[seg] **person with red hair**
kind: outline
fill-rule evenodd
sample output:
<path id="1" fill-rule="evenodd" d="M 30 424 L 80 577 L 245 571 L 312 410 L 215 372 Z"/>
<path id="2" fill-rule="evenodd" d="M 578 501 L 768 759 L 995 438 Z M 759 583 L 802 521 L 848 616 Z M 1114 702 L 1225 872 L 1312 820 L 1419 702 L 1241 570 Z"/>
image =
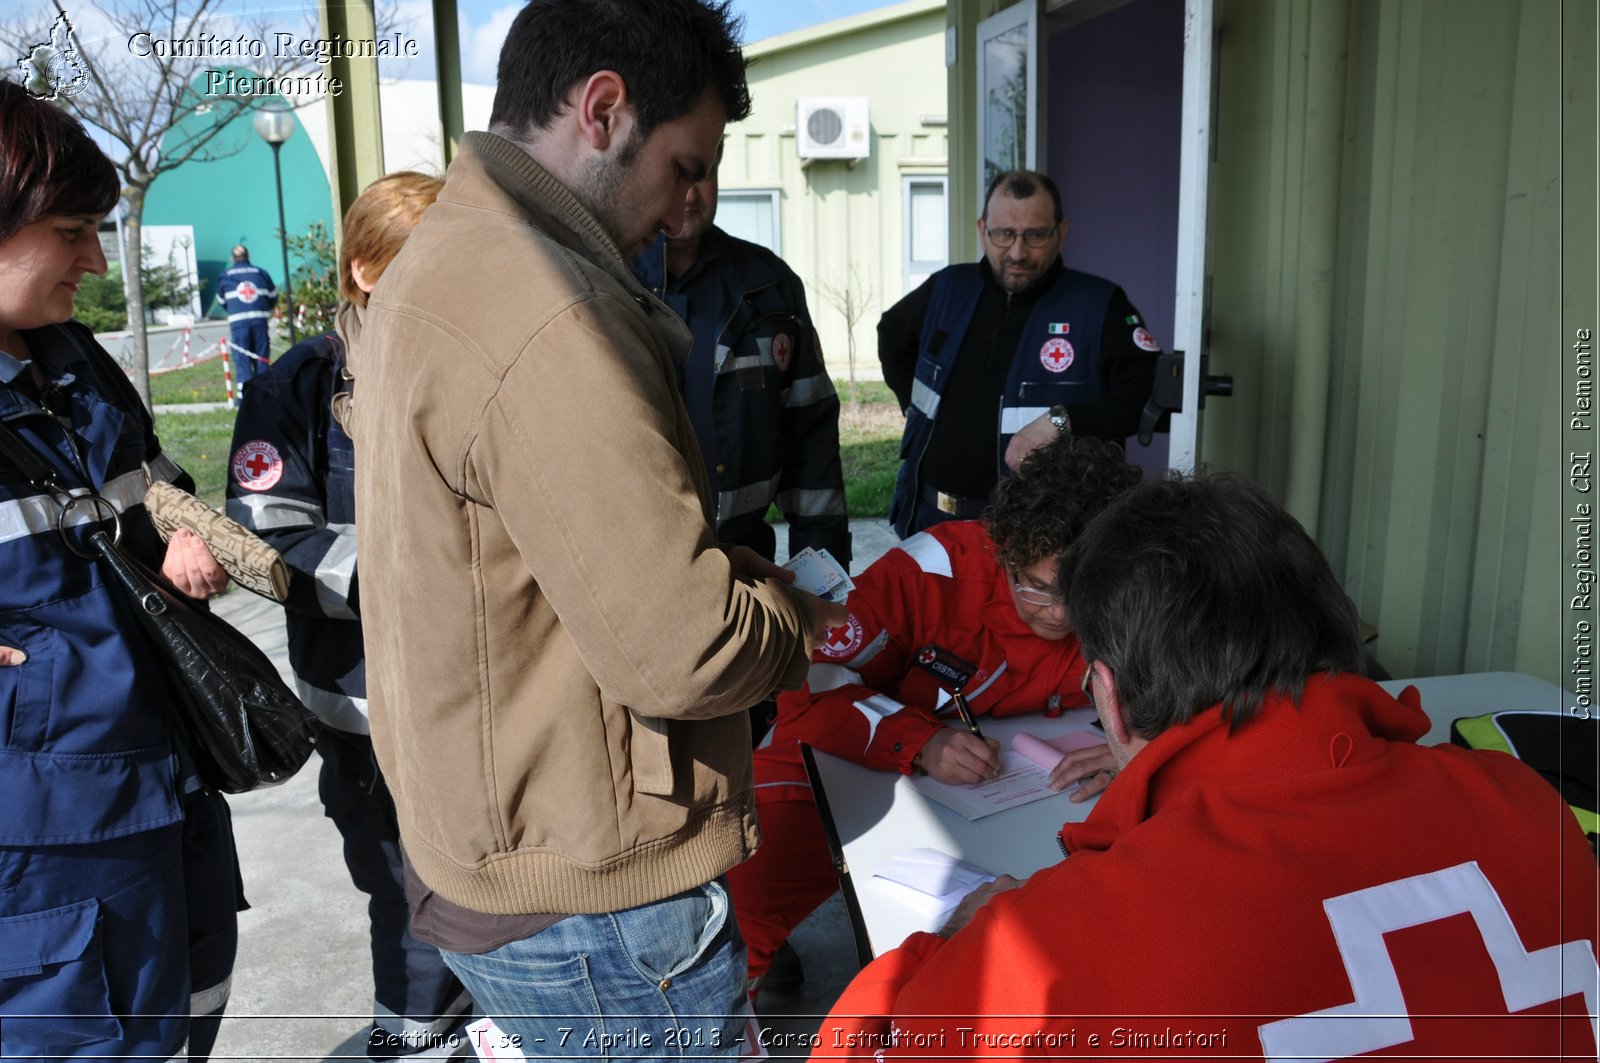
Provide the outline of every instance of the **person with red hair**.
<path id="1" fill-rule="evenodd" d="M 366 676 L 355 548 L 354 447 L 338 418 L 354 397 L 342 337 L 331 331 L 296 345 L 246 389 L 236 422 L 228 488 L 228 513 L 281 551 L 292 573 L 286 612 L 290 658 L 300 696 L 321 718 L 319 793 L 326 813 L 342 835 L 346 865 L 357 888 L 367 893 L 374 993 L 368 1056 L 375 1060 L 397 1059 L 444 1045 L 470 1011 L 471 999 L 434 947 L 411 935 L 394 801 L 375 760 L 367 717 Z M 360 194 L 345 215 L 338 267 L 340 296 L 346 305 L 364 306 L 383 273 L 443 186 L 438 177 L 407 171 L 381 177 Z"/>

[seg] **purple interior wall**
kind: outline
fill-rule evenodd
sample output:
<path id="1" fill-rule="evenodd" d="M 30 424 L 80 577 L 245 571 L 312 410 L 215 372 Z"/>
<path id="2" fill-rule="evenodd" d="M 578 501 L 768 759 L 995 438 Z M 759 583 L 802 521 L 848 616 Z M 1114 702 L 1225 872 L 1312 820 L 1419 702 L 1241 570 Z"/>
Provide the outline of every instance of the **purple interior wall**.
<path id="1" fill-rule="evenodd" d="M 1069 230 L 1062 256 L 1067 265 L 1109 278 L 1122 286 L 1144 317 L 1151 332 L 1170 350 L 1173 335 L 1183 59 L 1183 0 L 1136 0 L 1108 12 L 1052 34 L 1044 41 L 1046 93 L 1045 169 L 1060 186 Z M 1166 468 L 1165 436 L 1158 436 L 1147 454 L 1130 440 L 1129 456 L 1151 472 Z"/>

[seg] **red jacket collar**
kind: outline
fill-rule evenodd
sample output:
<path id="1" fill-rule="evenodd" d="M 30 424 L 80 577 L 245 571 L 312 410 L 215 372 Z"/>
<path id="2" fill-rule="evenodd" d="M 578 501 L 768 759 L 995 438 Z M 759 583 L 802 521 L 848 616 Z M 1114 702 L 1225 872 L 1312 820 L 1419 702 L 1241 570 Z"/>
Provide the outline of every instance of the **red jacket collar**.
<path id="1" fill-rule="evenodd" d="M 1430 728 L 1415 687 L 1407 687 L 1396 700 L 1368 679 L 1357 675 L 1323 673 L 1309 677 L 1298 707 L 1287 696 L 1269 696 L 1257 717 L 1232 735 L 1216 704 L 1184 724 L 1169 728 L 1138 753 L 1102 796 L 1085 823 L 1068 823 L 1059 834 L 1065 852 L 1108 849 L 1118 837 L 1168 807 L 1207 789 L 1361 763 L 1380 755 L 1388 741 L 1416 742 Z"/>

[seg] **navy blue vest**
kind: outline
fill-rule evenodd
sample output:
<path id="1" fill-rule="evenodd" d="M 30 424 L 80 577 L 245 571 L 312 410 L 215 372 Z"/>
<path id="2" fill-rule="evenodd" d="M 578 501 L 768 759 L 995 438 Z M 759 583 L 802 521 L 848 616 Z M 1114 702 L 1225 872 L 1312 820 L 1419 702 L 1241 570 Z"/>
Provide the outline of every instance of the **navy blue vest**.
<path id="1" fill-rule="evenodd" d="M 1117 287 L 1107 279 L 1067 268 L 1036 302 L 1022 332 L 1000 400 L 1000 431 L 996 446 L 996 470 L 1004 476 L 1003 454 L 1012 435 L 1056 405 L 1069 405 L 1097 398 L 1103 391 L 1100 351 L 1102 326 Z M 902 462 L 889 517 L 897 527 L 914 513 L 922 458 L 931 437 L 940 401 L 985 284 L 978 263 L 953 265 L 935 274 L 929 305 L 920 334 L 920 344 L 900 454 Z"/>

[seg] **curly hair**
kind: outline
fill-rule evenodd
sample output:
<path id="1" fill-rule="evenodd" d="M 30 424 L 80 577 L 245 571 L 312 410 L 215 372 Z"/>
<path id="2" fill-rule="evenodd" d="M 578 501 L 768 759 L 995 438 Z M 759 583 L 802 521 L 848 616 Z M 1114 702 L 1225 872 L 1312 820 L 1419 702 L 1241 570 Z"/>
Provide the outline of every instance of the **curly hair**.
<path id="1" fill-rule="evenodd" d="M 1015 574 L 1045 558 L 1063 555 L 1093 518 L 1111 502 L 1139 482 L 1142 471 L 1128 463 L 1119 447 L 1099 439 L 1064 435 L 1032 451 L 1021 463 L 1016 475 L 999 480 L 984 519 L 999 562 Z"/>

